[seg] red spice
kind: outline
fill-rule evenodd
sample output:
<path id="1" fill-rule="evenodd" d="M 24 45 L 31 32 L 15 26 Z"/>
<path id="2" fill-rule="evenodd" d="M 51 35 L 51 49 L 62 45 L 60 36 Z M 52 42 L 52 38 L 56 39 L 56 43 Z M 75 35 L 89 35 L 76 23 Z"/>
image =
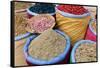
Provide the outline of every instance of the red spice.
<path id="1" fill-rule="evenodd" d="M 73 5 L 59 5 L 57 8 L 62 11 L 70 13 L 77 15 L 81 15 L 88 12 L 83 6 Z"/>

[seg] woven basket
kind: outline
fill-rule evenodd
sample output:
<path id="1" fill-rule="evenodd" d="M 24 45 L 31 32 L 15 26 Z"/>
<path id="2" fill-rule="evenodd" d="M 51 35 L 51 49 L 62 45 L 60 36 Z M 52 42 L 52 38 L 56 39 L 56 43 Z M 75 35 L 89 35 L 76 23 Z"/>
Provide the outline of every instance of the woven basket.
<path id="1" fill-rule="evenodd" d="M 64 13 L 60 11 L 61 12 L 57 11 L 56 16 L 56 20 L 57 24 L 56 28 L 57 27 L 68 35 L 69 35 L 69 36 L 71 39 L 71 43 L 72 45 L 76 42 L 82 39 L 84 39 L 85 34 L 87 29 L 88 24 L 90 20 L 90 15 L 88 14 L 84 14 L 82 18 L 82 14 L 81 17 L 79 14 L 79 18 L 77 14 L 75 18 L 75 15 L 70 15 L 71 14 L 66 13 L 68 14 Z M 63 15 L 65 14 L 65 16 Z M 69 15 L 67 16 L 67 14 Z"/>

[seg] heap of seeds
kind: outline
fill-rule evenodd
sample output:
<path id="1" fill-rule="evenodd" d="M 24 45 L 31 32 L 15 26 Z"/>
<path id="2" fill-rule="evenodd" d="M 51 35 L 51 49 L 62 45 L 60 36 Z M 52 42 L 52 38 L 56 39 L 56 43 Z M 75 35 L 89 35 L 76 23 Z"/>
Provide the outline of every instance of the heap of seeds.
<path id="1" fill-rule="evenodd" d="M 35 5 L 30 7 L 29 10 L 36 13 L 41 14 L 50 13 L 54 13 L 55 11 L 55 5 L 54 4 L 44 3 L 36 3 Z"/>
<path id="2" fill-rule="evenodd" d="M 85 44 L 81 44 L 76 50 L 75 56 L 76 60 L 76 62 L 87 62 L 96 61 L 96 44 L 90 43 L 83 43 Z"/>

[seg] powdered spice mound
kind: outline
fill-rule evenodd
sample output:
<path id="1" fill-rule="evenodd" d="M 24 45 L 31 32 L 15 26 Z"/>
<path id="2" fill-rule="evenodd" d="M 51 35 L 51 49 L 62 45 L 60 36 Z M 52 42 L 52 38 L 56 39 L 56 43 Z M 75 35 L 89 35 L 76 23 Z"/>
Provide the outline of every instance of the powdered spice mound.
<path id="1" fill-rule="evenodd" d="M 30 45 L 28 51 L 29 49 L 28 53 L 29 51 L 29 55 L 36 59 L 45 60 L 49 60 L 54 58 L 55 57 L 56 57 L 62 53 L 63 53 L 66 45 L 66 41 L 65 38 L 53 30 L 51 29 L 49 29 L 45 31 L 32 41 Z"/>
<path id="2" fill-rule="evenodd" d="M 36 16 L 35 16 L 28 20 L 28 22 L 26 30 L 29 32 L 34 33 L 32 32 L 41 33 L 46 30 L 50 28 L 53 28 L 55 24 L 55 21 L 54 17 L 48 14 L 41 14 Z"/>
<path id="3" fill-rule="evenodd" d="M 58 9 L 65 12 L 77 15 L 81 15 L 88 12 L 83 6 L 73 5 L 60 5 L 56 7 L 58 8 Z"/>

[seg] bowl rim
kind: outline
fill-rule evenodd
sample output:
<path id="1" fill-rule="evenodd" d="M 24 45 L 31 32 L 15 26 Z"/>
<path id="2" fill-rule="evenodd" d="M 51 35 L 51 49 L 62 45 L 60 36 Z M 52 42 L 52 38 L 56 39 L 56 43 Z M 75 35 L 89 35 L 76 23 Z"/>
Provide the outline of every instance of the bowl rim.
<path id="1" fill-rule="evenodd" d="M 75 57 L 75 53 L 76 49 L 81 45 L 79 44 L 87 42 L 90 43 L 96 43 L 96 42 L 89 40 L 81 40 L 77 42 L 76 42 L 73 48 L 72 47 L 71 56 L 71 61 L 72 63 L 76 63 Z"/>
<path id="2" fill-rule="evenodd" d="M 27 32 L 27 33 L 16 36 L 15 36 L 14 40 L 17 41 L 29 36 L 31 33 Z"/>
<path id="3" fill-rule="evenodd" d="M 96 34 L 97 33 L 93 30 L 92 25 L 92 24 L 97 22 L 95 21 L 97 20 L 91 19 L 89 24 L 89 28 L 95 36 Z"/>
<path id="4" fill-rule="evenodd" d="M 28 47 L 31 41 L 31 40 L 35 38 L 35 36 L 30 36 L 32 37 L 28 38 L 26 43 L 23 49 L 25 57 L 27 61 L 33 64 L 40 65 L 45 65 L 43 64 L 47 65 L 45 64 L 51 64 L 56 63 L 64 59 L 66 55 L 66 53 L 67 55 L 70 48 L 70 38 L 64 33 L 59 30 L 54 30 L 57 32 L 63 36 L 64 36 L 67 41 L 66 43 L 66 47 L 63 53 L 56 57 L 50 60 L 44 61 L 46 60 L 39 60 L 31 57 L 28 53 Z"/>

